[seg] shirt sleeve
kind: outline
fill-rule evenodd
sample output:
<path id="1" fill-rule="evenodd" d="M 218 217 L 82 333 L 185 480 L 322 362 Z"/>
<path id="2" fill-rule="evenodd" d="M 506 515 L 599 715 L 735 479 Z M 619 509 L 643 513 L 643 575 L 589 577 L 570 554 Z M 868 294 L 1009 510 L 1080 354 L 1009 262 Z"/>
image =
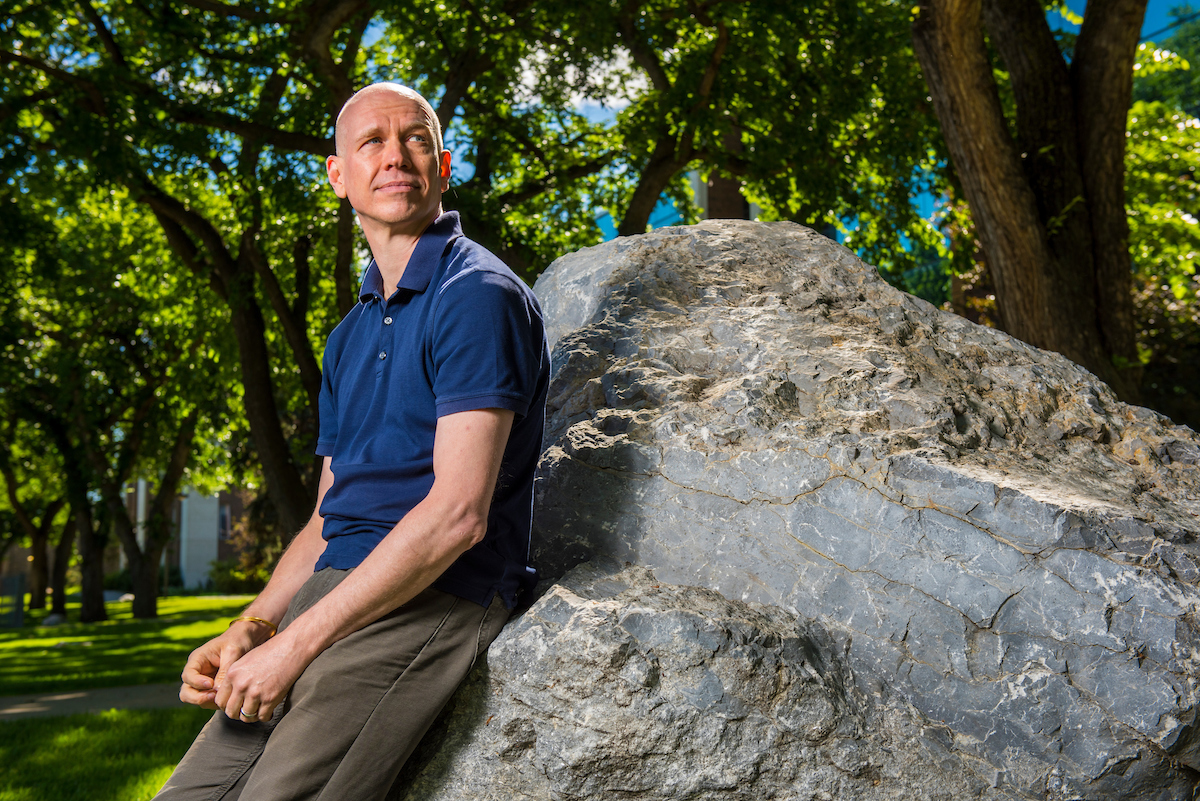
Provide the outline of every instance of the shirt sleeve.
<path id="1" fill-rule="evenodd" d="M 457 412 L 489 408 L 504 408 L 524 417 L 535 396 L 541 361 L 546 358 L 540 313 L 528 292 L 505 275 L 480 270 L 462 274 L 442 287 L 432 331 L 431 353 L 436 413 L 439 418 Z"/>
<path id="2" fill-rule="evenodd" d="M 317 445 L 315 451 L 316 455 L 324 457 L 333 455 L 338 433 L 338 423 L 336 407 L 336 399 L 333 392 L 333 374 L 334 370 L 330 357 L 331 348 L 327 347 L 322 364 L 322 379 L 318 402 L 319 418 L 319 431 Z"/>

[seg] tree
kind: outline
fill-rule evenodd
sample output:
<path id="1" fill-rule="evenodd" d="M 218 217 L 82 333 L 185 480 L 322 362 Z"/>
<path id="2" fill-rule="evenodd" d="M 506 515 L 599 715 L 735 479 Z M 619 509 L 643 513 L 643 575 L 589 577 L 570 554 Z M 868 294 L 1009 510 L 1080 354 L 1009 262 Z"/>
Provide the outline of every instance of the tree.
<path id="1" fill-rule="evenodd" d="M 42 445 L 28 430 L 29 423 L 16 418 L 15 409 L 9 409 L 9 418 L 0 430 L 0 476 L 4 483 L 6 500 L 13 519 L 30 548 L 29 595 L 29 610 L 45 608 L 46 593 L 51 583 L 51 566 L 48 549 L 50 538 L 66 502 L 65 495 L 55 488 L 56 465 L 50 460 L 38 458 L 35 449 Z"/>
<path id="2" fill-rule="evenodd" d="M 122 192 L 97 190 L 64 170 L 49 175 L 25 174 L 23 183 L 7 188 L 4 221 L 7 294 L 0 312 L 5 335 L 0 351 L 8 416 L 21 422 L 23 437 L 58 455 L 52 468 L 65 476 L 65 497 L 78 530 L 83 582 L 82 620 L 104 619 L 102 553 L 109 531 L 115 532 L 127 556 L 135 588 L 134 613 L 138 618 L 155 616 L 159 558 L 173 531 L 169 515 L 180 483 L 198 450 L 196 443 L 199 421 L 215 419 L 218 407 L 211 377 L 219 375 L 220 328 L 195 298 L 185 274 L 157 269 L 170 256 L 161 240 L 157 249 L 148 246 L 154 219 L 139 211 Z M 131 479 L 149 474 L 157 485 L 145 536 L 140 542 L 126 505 L 125 486 Z M 57 213 L 61 206 L 77 209 L 72 217 Z M 5 476 L 15 475 L 12 458 L 7 460 Z M 10 489 L 14 507 L 26 505 Z M 43 513 L 44 530 L 54 518 Z"/>
<path id="3" fill-rule="evenodd" d="M 1138 349 L 1144 366 L 1143 397 L 1147 404 L 1176 420 L 1200 430 L 1200 282 L 1195 263 L 1200 250 L 1200 222 L 1196 215 L 1200 193 L 1196 182 L 1200 169 L 1200 109 L 1195 91 L 1200 54 L 1200 19 L 1181 24 L 1162 44 L 1140 44 L 1134 72 L 1134 97 L 1127 134 L 1126 183 L 1131 245 L 1135 267 L 1135 311 L 1138 322 Z M 1174 12 L 1183 19 L 1195 12 L 1185 6 Z"/>
<path id="4" fill-rule="evenodd" d="M 1090 0 L 1068 62 L 1050 30 L 1041 0 L 919 0 L 912 26 L 914 42 L 946 143 L 996 289 L 1001 327 L 1031 344 L 1058 351 L 1093 371 L 1127 399 L 1138 398 L 1139 366 L 1134 338 L 1131 268 L 1125 208 L 1124 165 L 1125 129 L 1132 89 L 1132 69 L 1146 0 Z M 988 47 L 989 41 L 1005 65 L 1015 110 L 1015 135 L 1006 120 Z"/>

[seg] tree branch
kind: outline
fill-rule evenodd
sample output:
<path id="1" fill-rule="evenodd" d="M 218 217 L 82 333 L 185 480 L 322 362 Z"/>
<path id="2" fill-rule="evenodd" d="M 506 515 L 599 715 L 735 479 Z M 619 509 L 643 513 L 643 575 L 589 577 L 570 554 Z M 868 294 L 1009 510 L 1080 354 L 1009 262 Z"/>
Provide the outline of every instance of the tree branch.
<path id="1" fill-rule="evenodd" d="M 90 0 L 79 0 L 87 21 L 91 23 L 105 49 L 116 64 L 122 69 L 127 69 L 127 63 L 111 32 L 100 15 L 91 4 Z"/>
<path id="2" fill-rule="evenodd" d="M 646 46 L 639 36 L 633 18 L 637 5 L 636 0 L 628 0 L 618 19 L 618 32 L 636 63 L 645 70 L 654 88 L 662 93 L 671 90 L 671 82 L 653 49 Z"/>
<path id="3" fill-rule="evenodd" d="M 212 127 L 249 138 L 253 138 L 279 148 L 309 153 L 323 158 L 333 152 L 334 140 L 280 129 L 246 120 L 227 113 L 173 103 L 152 90 L 144 87 L 146 94 L 154 93 L 161 102 L 161 106 L 178 122 Z"/>
<path id="4" fill-rule="evenodd" d="M 249 229 L 243 236 L 240 252 L 244 258 L 248 259 L 261 281 L 270 303 L 281 323 L 301 374 L 301 380 L 311 405 L 316 409 L 321 386 L 321 371 L 307 335 L 307 329 L 303 320 L 298 321 L 294 316 L 276 275 L 253 241 L 253 235 Z"/>
<path id="5" fill-rule="evenodd" d="M 9 102 L 0 104 L 0 123 L 18 114 L 25 109 L 45 100 L 57 97 L 61 93 L 48 90 L 39 90 L 26 95 L 19 95 Z"/>
<path id="6" fill-rule="evenodd" d="M 330 49 L 333 37 L 337 30 L 355 15 L 365 12 L 369 15 L 370 7 L 367 0 L 335 0 L 312 20 L 312 25 L 297 37 L 301 51 L 310 54 L 317 72 L 321 73 L 329 81 L 332 94 L 333 113 L 337 111 L 353 93 L 353 86 L 348 74 L 353 68 L 353 63 L 340 65 L 334 59 Z M 323 155 L 328 155 L 333 150 L 327 150 Z M 365 30 L 365 23 L 359 30 Z"/>
<path id="7" fill-rule="evenodd" d="M 297 237 L 292 250 L 296 290 L 296 297 L 292 305 L 291 314 L 295 324 L 302 330 L 307 330 L 306 320 L 311 297 L 310 276 L 310 256 L 313 245 L 312 236 L 306 234 Z"/>
<path id="8" fill-rule="evenodd" d="M 179 485 L 190 458 L 199 415 L 194 409 L 188 413 L 180 424 L 166 469 L 160 481 L 151 506 L 150 517 L 154 522 L 149 529 L 155 534 L 158 541 L 165 542 L 169 537 L 169 530 L 166 525 Z"/>
<path id="9" fill-rule="evenodd" d="M 146 203 L 160 220 L 164 217 L 176 223 L 180 230 L 164 227 L 173 248 L 178 243 L 182 248 L 176 251 L 183 257 L 191 258 L 195 264 L 196 248 L 187 237 L 180 241 L 177 235 L 184 229 L 192 231 L 200 240 L 209 254 L 214 274 L 218 275 L 227 289 L 230 285 L 236 271 L 236 263 L 229 252 L 219 231 L 203 216 L 189 209 L 177 199 L 171 196 L 143 177 L 132 177 L 127 182 L 137 202 Z"/>
<path id="10" fill-rule="evenodd" d="M 102 117 L 107 116 L 106 104 L 102 93 L 94 82 L 31 57 L 0 49 L 0 65 L 16 63 L 31 67 L 61 81 L 78 87 L 84 91 L 91 103 L 88 110 Z"/>
<path id="11" fill-rule="evenodd" d="M 598 172 L 613 161 L 618 155 L 617 151 L 610 151 L 596 158 L 571 167 L 563 171 L 551 174 L 541 179 L 526 181 L 523 185 L 500 196 L 498 202 L 502 205 L 515 205 L 526 201 L 556 187 L 560 184 L 576 180 Z"/>
<path id="12" fill-rule="evenodd" d="M 19 524 L 27 536 L 36 537 L 37 529 L 28 512 L 19 500 L 16 489 L 17 485 L 16 477 L 10 461 L 10 455 L 6 447 L 0 445 L 0 473 L 5 481 L 7 497 Z"/>
<path id="13" fill-rule="evenodd" d="M 714 49 L 698 87 L 697 92 L 699 99 L 692 109 L 696 110 L 706 104 L 719 72 L 719 68 L 729 41 L 728 27 L 722 22 L 717 23 L 718 35 Z"/>

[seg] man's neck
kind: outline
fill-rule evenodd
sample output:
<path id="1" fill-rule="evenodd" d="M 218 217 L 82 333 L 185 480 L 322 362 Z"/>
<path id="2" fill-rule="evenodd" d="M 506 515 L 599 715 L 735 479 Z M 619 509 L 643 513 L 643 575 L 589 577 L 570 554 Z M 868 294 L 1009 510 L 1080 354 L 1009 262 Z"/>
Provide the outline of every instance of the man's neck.
<path id="1" fill-rule="evenodd" d="M 417 244 L 422 234 L 442 212 L 440 206 L 436 213 L 418 226 L 404 232 L 373 226 L 364 225 L 363 229 L 383 282 L 383 295 L 386 299 L 394 292 L 406 269 Z"/>

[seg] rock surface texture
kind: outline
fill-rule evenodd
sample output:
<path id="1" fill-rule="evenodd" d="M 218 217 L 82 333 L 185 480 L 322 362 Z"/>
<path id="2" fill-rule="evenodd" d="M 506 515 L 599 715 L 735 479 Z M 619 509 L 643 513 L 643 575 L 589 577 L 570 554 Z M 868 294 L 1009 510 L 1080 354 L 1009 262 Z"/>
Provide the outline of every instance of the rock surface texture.
<path id="1" fill-rule="evenodd" d="M 821 627 L 776 608 L 729 600 L 714 591 L 660 584 L 647 569 L 588 565 L 573 570 L 509 627 L 490 649 L 487 667 L 470 676 L 399 782 L 404 801 L 513 801 L 517 799 L 638 799 L 642 801 L 795 799 L 897 801 L 1002 798 L 950 751 L 951 738 L 945 727 L 930 726 L 916 710 L 895 695 L 880 700 L 856 688 L 836 642 Z"/>
<path id="2" fill-rule="evenodd" d="M 951 315 L 891 288 L 850 252 L 801 226 L 721 221 L 618 240 L 559 259 L 537 283 L 555 343 L 555 368 L 537 502 L 536 565 L 552 579 L 585 560 L 602 556 L 647 567 L 663 582 L 706 588 L 812 620 L 847 648 L 844 661 L 862 695 L 909 701 L 924 719 L 946 727 L 951 762 L 970 766 L 984 792 L 1022 798 L 1191 798 L 1200 772 L 1200 734 L 1196 722 L 1200 649 L 1200 439 L 1149 410 L 1121 404 L 1104 384 L 1068 360 Z M 505 764 L 525 776 L 570 764 L 580 775 L 535 798 L 588 798 L 588 781 L 621 764 L 605 738 L 606 717 L 530 720 L 526 749 L 494 742 Z M 546 659 L 585 658 L 589 650 L 631 654 L 649 643 L 595 597 L 596 640 L 567 656 L 552 646 L 556 615 L 588 615 L 565 589 L 552 592 L 540 622 L 503 635 L 493 653 L 505 655 L 521 636 Z M 704 687 L 640 678 L 633 666 L 626 686 L 659 681 L 644 697 L 610 684 L 613 701 L 646 716 L 676 714 L 705 703 Z M 672 793 L 653 794 L 629 767 L 630 798 L 735 798 L 746 773 L 705 773 L 698 762 Z M 739 696 L 736 703 L 778 723 L 764 737 L 801 736 L 783 709 Z M 644 762 L 670 761 L 682 746 L 636 739 Z M 562 698 L 589 691 L 593 678 L 574 679 L 571 666 L 553 678 Z M 778 613 L 759 610 L 754 637 L 779 636 Z M 864 732 L 873 731 L 852 702 L 827 700 Z M 553 725 L 562 725 L 559 758 L 541 750 Z M 512 690 L 514 706 L 536 704 L 524 687 Z M 688 737 L 713 737 L 701 715 Z M 860 781 L 846 798 L 876 797 Z M 713 667 L 724 691 L 743 692 Z"/>

